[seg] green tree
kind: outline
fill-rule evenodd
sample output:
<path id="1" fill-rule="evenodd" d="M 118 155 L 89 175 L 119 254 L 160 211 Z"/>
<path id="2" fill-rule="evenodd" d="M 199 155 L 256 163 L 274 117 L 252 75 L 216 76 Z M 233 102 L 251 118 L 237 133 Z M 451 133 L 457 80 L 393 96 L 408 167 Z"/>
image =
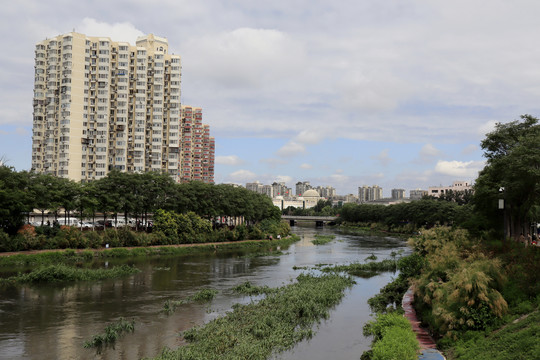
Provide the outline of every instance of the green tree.
<path id="1" fill-rule="evenodd" d="M 67 220 L 70 216 L 71 211 L 75 210 L 77 205 L 77 200 L 81 192 L 81 185 L 73 180 L 62 178 L 58 178 L 56 181 L 59 188 L 58 196 L 59 194 L 58 202 L 64 210 L 64 215 L 67 225 Z"/>
<path id="2" fill-rule="evenodd" d="M 503 197 L 505 202 L 504 212 L 505 234 L 517 238 L 521 234 L 528 235 L 530 228 L 530 223 L 537 220 L 535 208 L 539 205 L 540 195 L 540 126 L 537 118 L 527 115 L 522 115 L 520 121 L 515 121 L 504 124 L 500 123 L 496 124 L 495 130 L 487 134 L 481 144 L 487 163 L 476 182 L 475 187 L 474 203 L 478 209 L 488 216 L 495 217 L 498 200 Z"/>
<path id="3" fill-rule="evenodd" d="M 32 207 L 41 212 L 41 226 L 45 225 L 44 224 L 44 215 L 45 211 L 49 210 L 53 210 L 53 197 L 54 195 L 52 189 L 57 187 L 53 185 L 56 181 L 58 179 L 51 175 L 41 174 L 35 173 L 31 173 L 29 177 L 29 193 L 33 201 Z"/>
<path id="4" fill-rule="evenodd" d="M 11 167 L 3 165 L 0 168 L 0 229 L 4 229 L 6 233 L 14 234 L 17 230 L 24 222 L 26 213 L 32 210 L 31 199 L 27 191 L 29 183 L 29 178 L 28 173 L 24 172 L 18 173 Z"/>

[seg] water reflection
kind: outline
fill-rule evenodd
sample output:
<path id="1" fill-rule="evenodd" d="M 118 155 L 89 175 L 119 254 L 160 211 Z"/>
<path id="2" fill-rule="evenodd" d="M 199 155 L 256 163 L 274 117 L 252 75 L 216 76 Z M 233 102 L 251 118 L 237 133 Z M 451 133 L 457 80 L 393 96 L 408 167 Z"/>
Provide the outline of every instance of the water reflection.
<path id="1" fill-rule="evenodd" d="M 239 252 L 206 256 L 151 258 L 109 261 L 108 267 L 120 263 L 130 263 L 141 269 L 141 273 L 122 279 L 57 286 L 38 286 L 10 289 L 0 294 L 0 359 L 133 359 L 155 356 L 166 346 L 174 348 L 182 344 L 179 333 L 228 312 L 234 303 L 251 301 L 250 297 L 239 297 L 229 289 L 247 280 L 257 285 L 280 286 L 293 280 L 301 272 L 292 268 L 320 264 L 344 264 L 357 261 L 363 262 L 366 257 L 374 253 L 379 259 L 388 258 L 393 250 L 405 249 L 403 241 L 388 237 L 376 237 L 341 234 L 329 229 L 295 228 L 294 232 L 301 234 L 301 241 L 284 250 L 282 256 L 249 257 Z M 359 279 L 340 305 L 333 309 L 330 319 L 320 324 L 314 338 L 299 345 L 289 352 L 277 355 L 275 359 L 327 359 L 332 357 L 358 359 L 363 350 L 368 348 L 370 341 L 362 337 L 362 325 L 370 318 L 366 301 L 392 278 L 393 274 L 383 274 L 369 279 Z M 108 349 L 98 356 L 92 349 L 83 349 L 83 343 L 94 335 L 103 332 L 105 327 L 122 317 L 135 320 L 135 332 L 126 335 L 117 342 L 114 349 Z M 213 288 L 220 292 L 211 304 L 188 304 L 180 306 L 172 315 L 165 315 L 162 311 L 165 301 L 185 299 L 203 288 Z M 326 245 L 314 246 L 311 241 L 317 233 L 336 236 L 335 240 Z M 106 266 L 102 263 L 91 266 Z"/>

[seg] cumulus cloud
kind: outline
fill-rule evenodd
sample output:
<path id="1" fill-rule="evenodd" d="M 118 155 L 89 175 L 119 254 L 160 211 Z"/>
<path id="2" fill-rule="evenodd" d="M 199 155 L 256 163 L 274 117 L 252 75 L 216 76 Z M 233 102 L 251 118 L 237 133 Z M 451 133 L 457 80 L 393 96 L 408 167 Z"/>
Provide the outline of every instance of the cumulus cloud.
<path id="1" fill-rule="evenodd" d="M 244 169 L 240 169 L 242 170 L 239 170 L 229 174 L 227 178 L 228 181 L 239 183 L 243 183 L 252 182 L 256 180 L 257 176 L 254 172 Z"/>
<path id="2" fill-rule="evenodd" d="M 299 143 L 294 141 L 290 141 L 279 149 L 276 153 L 278 156 L 285 157 L 290 157 L 299 155 L 305 152 L 306 150 L 305 146 Z"/>
<path id="3" fill-rule="evenodd" d="M 420 150 L 417 158 L 413 160 L 413 163 L 420 164 L 424 164 L 433 162 L 436 158 L 441 156 L 442 152 L 433 145 L 430 143 L 426 143 Z"/>
<path id="4" fill-rule="evenodd" d="M 426 158 L 438 156 L 441 154 L 441 151 L 431 144 L 427 143 L 429 144 L 425 144 L 420 151 L 420 156 Z"/>
<path id="5" fill-rule="evenodd" d="M 324 132 L 327 132 L 327 130 L 316 131 L 312 130 L 303 130 L 295 137 L 295 141 L 296 141 L 303 144 L 318 144 L 325 136 Z"/>
<path id="6" fill-rule="evenodd" d="M 469 161 L 465 162 L 459 161 L 445 161 L 441 160 L 437 162 L 435 168 L 435 172 L 440 174 L 463 178 L 475 178 L 478 176 L 478 172 L 483 168 L 485 162 L 479 161 Z"/>
<path id="7" fill-rule="evenodd" d="M 134 25 L 129 22 L 113 23 L 109 23 L 96 20 L 96 19 L 87 17 L 83 19 L 81 24 L 75 30 L 88 36 L 105 37 L 111 38 L 111 40 L 116 41 L 128 42 L 134 45 L 137 37 L 146 35 L 145 33 L 137 29 Z"/>
<path id="8" fill-rule="evenodd" d="M 223 165 L 236 166 L 244 164 L 244 161 L 237 156 L 235 155 L 230 155 L 228 156 L 216 156 L 215 159 L 215 163 L 218 164 Z"/>
<path id="9" fill-rule="evenodd" d="M 291 176 L 287 175 L 279 175 L 275 177 L 275 181 L 279 183 L 281 182 L 286 183 L 284 184 L 290 183 L 294 180 L 293 179 Z"/>
<path id="10" fill-rule="evenodd" d="M 201 37 L 191 39 L 186 46 L 196 57 L 195 62 L 188 58 L 186 62 L 192 71 L 204 78 L 213 82 L 218 85 L 229 88 L 246 88 L 259 87 L 271 80 L 274 84 L 277 79 L 285 79 L 292 75 L 299 68 L 303 58 L 302 44 L 297 43 L 294 39 L 284 32 L 272 29 L 239 28 L 226 32 L 209 34 Z"/>

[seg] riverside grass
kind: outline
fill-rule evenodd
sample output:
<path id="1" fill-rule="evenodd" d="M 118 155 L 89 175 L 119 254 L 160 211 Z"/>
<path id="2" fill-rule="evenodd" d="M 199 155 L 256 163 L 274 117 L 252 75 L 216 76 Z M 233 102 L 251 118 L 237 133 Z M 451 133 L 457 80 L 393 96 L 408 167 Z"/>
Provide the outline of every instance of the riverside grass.
<path id="1" fill-rule="evenodd" d="M 19 253 L 14 255 L 6 256 L 0 256 L 0 269 L 31 265 L 68 264 L 90 261 L 96 259 L 159 256 L 184 256 L 243 250 L 263 252 L 280 247 L 286 247 L 299 240 L 298 235 L 293 235 L 286 238 L 271 240 L 257 240 L 241 241 L 229 243 L 204 243 L 191 246 L 177 246 L 167 245 L 147 247 L 127 248 L 119 248 L 105 249 L 97 251 L 93 250 L 87 250 L 77 251 L 72 249 L 68 249 L 61 251 L 48 251 L 32 254 Z"/>
<path id="2" fill-rule="evenodd" d="M 164 360 L 173 359 L 218 359 L 222 360 L 245 359 L 261 360 L 266 359 L 273 353 L 281 352 L 288 349 L 301 340 L 312 337 L 313 333 L 312 327 L 322 319 L 328 318 L 330 309 L 341 301 L 345 290 L 353 285 L 354 281 L 349 277 L 336 274 L 327 274 L 320 276 L 316 276 L 309 274 L 300 274 L 296 282 L 267 293 L 265 298 L 256 303 L 233 305 L 233 311 L 202 326 L 188 330 L 182 335 L 190 343 L 175 350 L 164 349 L 161 355 L 155 358 Z"/>
<path id="3" fill-rule="evenodd" d="M 27 273 L 21 274 L 4 279 L 0 279 L 0 288 L 20 284 L 56 283 L 79 281 L 93 281 L 120 277 L 134 274 L 141 271 L 137 268 L 126 265 L 117 266 L 110 269 L 88 269 L 78 268 L 62 264 L 48 265 L 39 267 Z"/>
<path id="4" fill-rule="evenodd" d="M 499 329 L 490 333 L 475 331 L 468 332 L 462 339 L 452 343 L 452 347 L 444 351 L 448 359 L 473 360 L 510 360 L 533 359 L 540 359 L 540 342 L 539 338 L 540 330 L 540 310 L 537 309 L 526 316 L 521 317 Z"/>

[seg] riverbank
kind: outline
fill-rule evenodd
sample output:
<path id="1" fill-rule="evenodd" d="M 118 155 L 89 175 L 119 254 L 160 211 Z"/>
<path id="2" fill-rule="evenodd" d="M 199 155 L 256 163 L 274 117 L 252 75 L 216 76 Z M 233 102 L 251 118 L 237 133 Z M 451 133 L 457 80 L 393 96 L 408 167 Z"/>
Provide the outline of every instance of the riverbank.
<path id="1" fill-rule="evenodd" d="M 273 250 L 266 252 L 255 247 L 246 251 L 224 248 L 208 252 L 185 256 L 143 256 L 128 258 L 103 258 L 92 252 L 92 261 L 82 261 L 73 265 L 96 268 L 124 264 L 136 266 L 142 272 L 126 277 L 94 282 L 80 282 L 19 287 L 0 292 L 0 309 L 3 327 L 0 331 L 0 359 L 21 360 L 35 357 L 45 360 L 82 359 L 108 359 L 113 360 L 147 358 L 158 356 L 164 348 L 175 349 L 185 343 L 178 335 L 196 326 L 201 326 L 231 311 L 238 304 L 249 304 L 253 298 L 235 293 L 232 289 L 249 281 L 252 285 L 274 289 L 293 283 L 302 270 L 295 270 L 293 266 L 313 268 L 319 264 L 348 264 L 362 260 L 374 254 L 380 259 L 391 258 L 391 253 L 406 249 L 402 240 L 385 237 L 342 235 L 328 228 L 300 227 L 292 229 L 301 239 L 288 247 L 281 246 L 282 251 Z M 330 317 L 314 328 L 312 340 L 302 341 L 289 350 L 279 354 L 281 360 L 308 360 L 335 358 L 358 359 L 362 352 L 369 349 L 371 340 L 362 336 L 362 326 L 371 319 L 367 300 L 393 276 L 391 272 L 368 278 L 357 280 L 358 284 L 348 289 L 339 304 L 329 310 Z M 121 319 L 135 320 L 135 331 L 117 339 L 114 348 L 105 348 L 101 356 L 95 356 L 95 349 L 85 349 L 82 344 L 97 334 L 102 334 L 107 326 Z M 183 302 L 203 289 L 218 290 L 216 297 L 210 303 Z M 312 242 L 317 234 L 337 236 L 334 240 L 322 246 L 315 246 Z M 163 311 L 165 303 L 180 301 L 184 303 L 169 314 Z M 177 248 L 194 251 L 198 246 Z M 258 301 L 261 297 L 255 294 L 252 301 Z M 26 269 L 36 267 L 31 263 Z M 236 246 L 242 243 L 231 243 Z"/>
<path id="2" fill-rule="evenodd" d="M 437 348 L 436 342 L 426 329 L 422 327 L 415 310 L 413 306 L 414 296 L 414 290 L 411 286 L 403 296 L 402 305 L 404 315 L 411 325 L 413 331 L 420 346 L 420 351 L 419 360 L 445 360 L 445 358 L 441 352 Z"/>
<path id="3" fill-rule="evenodd" d="M 48 264 L 62 262 L 68 262 L 87 261 L 96 258 L 119 258 L 149 256 L 188 255 L 227 251 L 242 249 L 249 249 L 254 251 L 261 250 L 266 250 L 280 246 L 287 246 L 299 240 L 297 236 L 292 235 L 281 239 L 271 240 L 247 240 L 228 242 L 221 242 L 167 245 L 160 245 L 141 247 L 106 248 L 92 249 L 62 249 L 40 250 L 33 250 L 22 252 L 8 252 L 0 253 L 0 267 L 35 264 L 35 263 Z"/>

